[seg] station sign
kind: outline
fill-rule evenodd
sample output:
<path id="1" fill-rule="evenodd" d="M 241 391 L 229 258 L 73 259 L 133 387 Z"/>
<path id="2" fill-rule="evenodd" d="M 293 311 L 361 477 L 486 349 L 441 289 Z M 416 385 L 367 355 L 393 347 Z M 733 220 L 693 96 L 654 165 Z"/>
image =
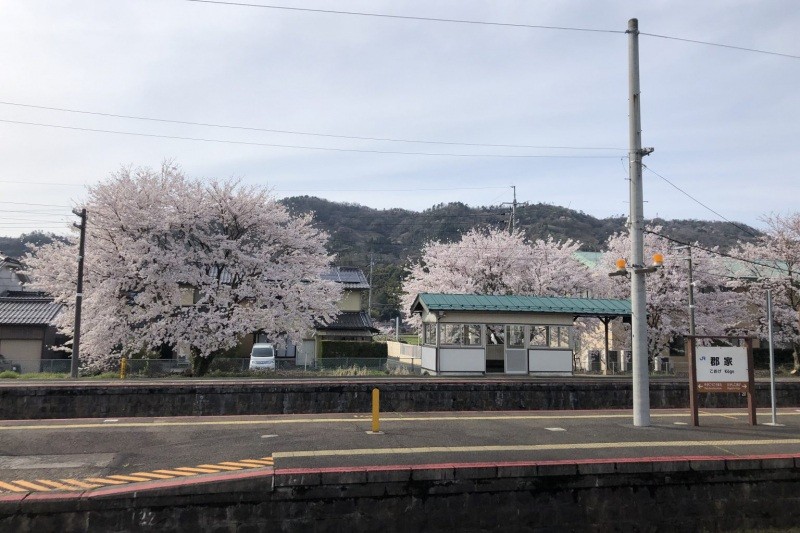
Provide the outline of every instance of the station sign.
<path id="1" fill-rule="evenodd" d="M 698 392 L 747 392 L 749 385 L 749 374 L 748 355 L 746 347 L 719 347 L 697 346 L 695 363 Z"/>
<path id="2" fill-rule="evenodd" d="M 747 397 L 748 418 L 751 425 L 756 425 L 755 383 L 753 370 L 752 337 L 736 336 L 700 336 L 690 335 L 685 337 L 689 368 L 689 402 L 693 426 L 699 426 L 699 393 L 740 393 Z M 728 344 L 724 346 L 698 346 L 698 340 L 715 344 Z"/>

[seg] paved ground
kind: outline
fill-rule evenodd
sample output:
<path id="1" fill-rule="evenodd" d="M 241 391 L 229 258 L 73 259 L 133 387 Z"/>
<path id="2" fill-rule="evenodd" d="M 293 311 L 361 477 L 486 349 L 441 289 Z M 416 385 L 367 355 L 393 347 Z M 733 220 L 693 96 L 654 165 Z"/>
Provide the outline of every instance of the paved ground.
<path id="1" fill-rule="evenodd" d="M 81 488 L 81 484 L 111 485 L 154 479 L 168 479 L 258 468 L 307 468 L 346 466 L 625 458 L 721 456 L 729 457 L 800 452 L 800 408 L 778 411 L 778 427 L 763 424 L 772 420 L 767 410 L 759 411 L 759 426 L 749 426 L 744 410 L 701 411 L 700 427 L 691 427 L 688 411 L 653 411 L 651 428 L 634 428 L 630 411 L 599 411 L 424 413 L 386 414 L 381 417 L 381 434 L 369 434 L 371 418 L 367 414 L 234 417 L 28 421 L 0 421 L 0 492 L 16 492 L 14 488 L 36 490 L 30 483 L 46 489 Z"/>

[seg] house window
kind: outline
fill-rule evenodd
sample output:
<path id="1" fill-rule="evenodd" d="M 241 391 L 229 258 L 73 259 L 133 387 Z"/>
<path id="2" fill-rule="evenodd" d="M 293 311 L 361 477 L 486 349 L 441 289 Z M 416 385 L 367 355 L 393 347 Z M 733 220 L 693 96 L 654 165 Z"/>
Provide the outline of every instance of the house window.
<path id="1" fill-rule="evenodd" d="M 445 345 L 466 346 L 477 346 L 481 345 L 481 326 L 473 324 L 441 324 L 440 328 L 441 340 L 441 344 Z"/>
<path id="2" fill-rule="evenodd" d="M 507 348 L 524 348 L 525 344 L 524 331 L 524 326 L 520 325 L 509 325 L 508 328 Z"/>

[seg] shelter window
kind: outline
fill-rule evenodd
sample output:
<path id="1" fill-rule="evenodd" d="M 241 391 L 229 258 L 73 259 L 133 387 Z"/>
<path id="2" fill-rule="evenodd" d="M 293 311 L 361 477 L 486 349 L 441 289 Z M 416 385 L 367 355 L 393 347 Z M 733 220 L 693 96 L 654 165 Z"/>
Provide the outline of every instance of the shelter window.
<path id="1" fill-rule="evenodd" d="M 524 326 L 520 325 L 508 325 L 508 331 L 507 348 L 524 348 L 525 344 L 524 331 Z"/>
<path id="2" fill-rule="evenodd" d="M 432 345 L 436 345 L 436 324 L 423 324 L 423 344 Z"/>
<path id="3" fill-rule="evenodd" d="M 463 326 L 460 324 L 441 324 L 441 344 L 456 345 L 461 345 L 463 337 Z"/>
<path id="4" fill-rule="evenodd" d="M 548 346 L 548 326 L 531 326 L 530 335 L 530 339 L 529 346 Z"/>
<path id="5" fill-rule="evenodd" d="M 473 324 L 441 324 L 440 328 L 441 338 L 441 344 L 446 345 L 455 345 L 476 346 L 481 345 L 481 326 Z"/>
<path id="6" fill-rule="evenodd" d="M 482 345 L 481 332 L 481 326 L 476 324 L 468 324 L 464 326 L 465 330 L 464 340 L 466 345 Z"/>
<path id="7" fill-rule="evenodd" d="M 549 347 L 569 348 L 569 326 L 549 326 Z"/>

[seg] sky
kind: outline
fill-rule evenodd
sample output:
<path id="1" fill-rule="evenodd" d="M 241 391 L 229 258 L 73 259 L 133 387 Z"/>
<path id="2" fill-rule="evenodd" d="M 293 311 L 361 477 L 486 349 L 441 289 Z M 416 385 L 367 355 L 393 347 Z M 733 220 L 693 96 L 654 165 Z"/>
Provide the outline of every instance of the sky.
<path id="1" fill-rule="evenodd" d="M 628 213 L 628 18 L 639 18 L 639 35 L 643 146 L 656 148 L 644 161 L 644 216 L 671 219 L 733 220 L 763 228 L 762 215 L 797 210 L 800 118 L 800 5 L 794 0 L 655 1 L 401 0 L 268 0 L 274 6 L 511 24 L 476 24 L 266 8 L 184 0 L 1 0 L 0 57 L 4 77 L 0 92 L 0 236 L 37 230 L 58 231 L 77 219 L 69 212 L 85 198 L 86 185 L 96 184 L 124 166 L 153 167 L 172 159 L 194 178 L 230 178 L 270 187 L 277 197 L 308 195 L 380 208 L 426 209 L 438 203 L 459 202 L 479 206 L 512 202 L 512 184 L 520 202 L 562 205 L 602 218 Z M 675 38 L 750 48 L 794 57 L 687 42 Z"/>

